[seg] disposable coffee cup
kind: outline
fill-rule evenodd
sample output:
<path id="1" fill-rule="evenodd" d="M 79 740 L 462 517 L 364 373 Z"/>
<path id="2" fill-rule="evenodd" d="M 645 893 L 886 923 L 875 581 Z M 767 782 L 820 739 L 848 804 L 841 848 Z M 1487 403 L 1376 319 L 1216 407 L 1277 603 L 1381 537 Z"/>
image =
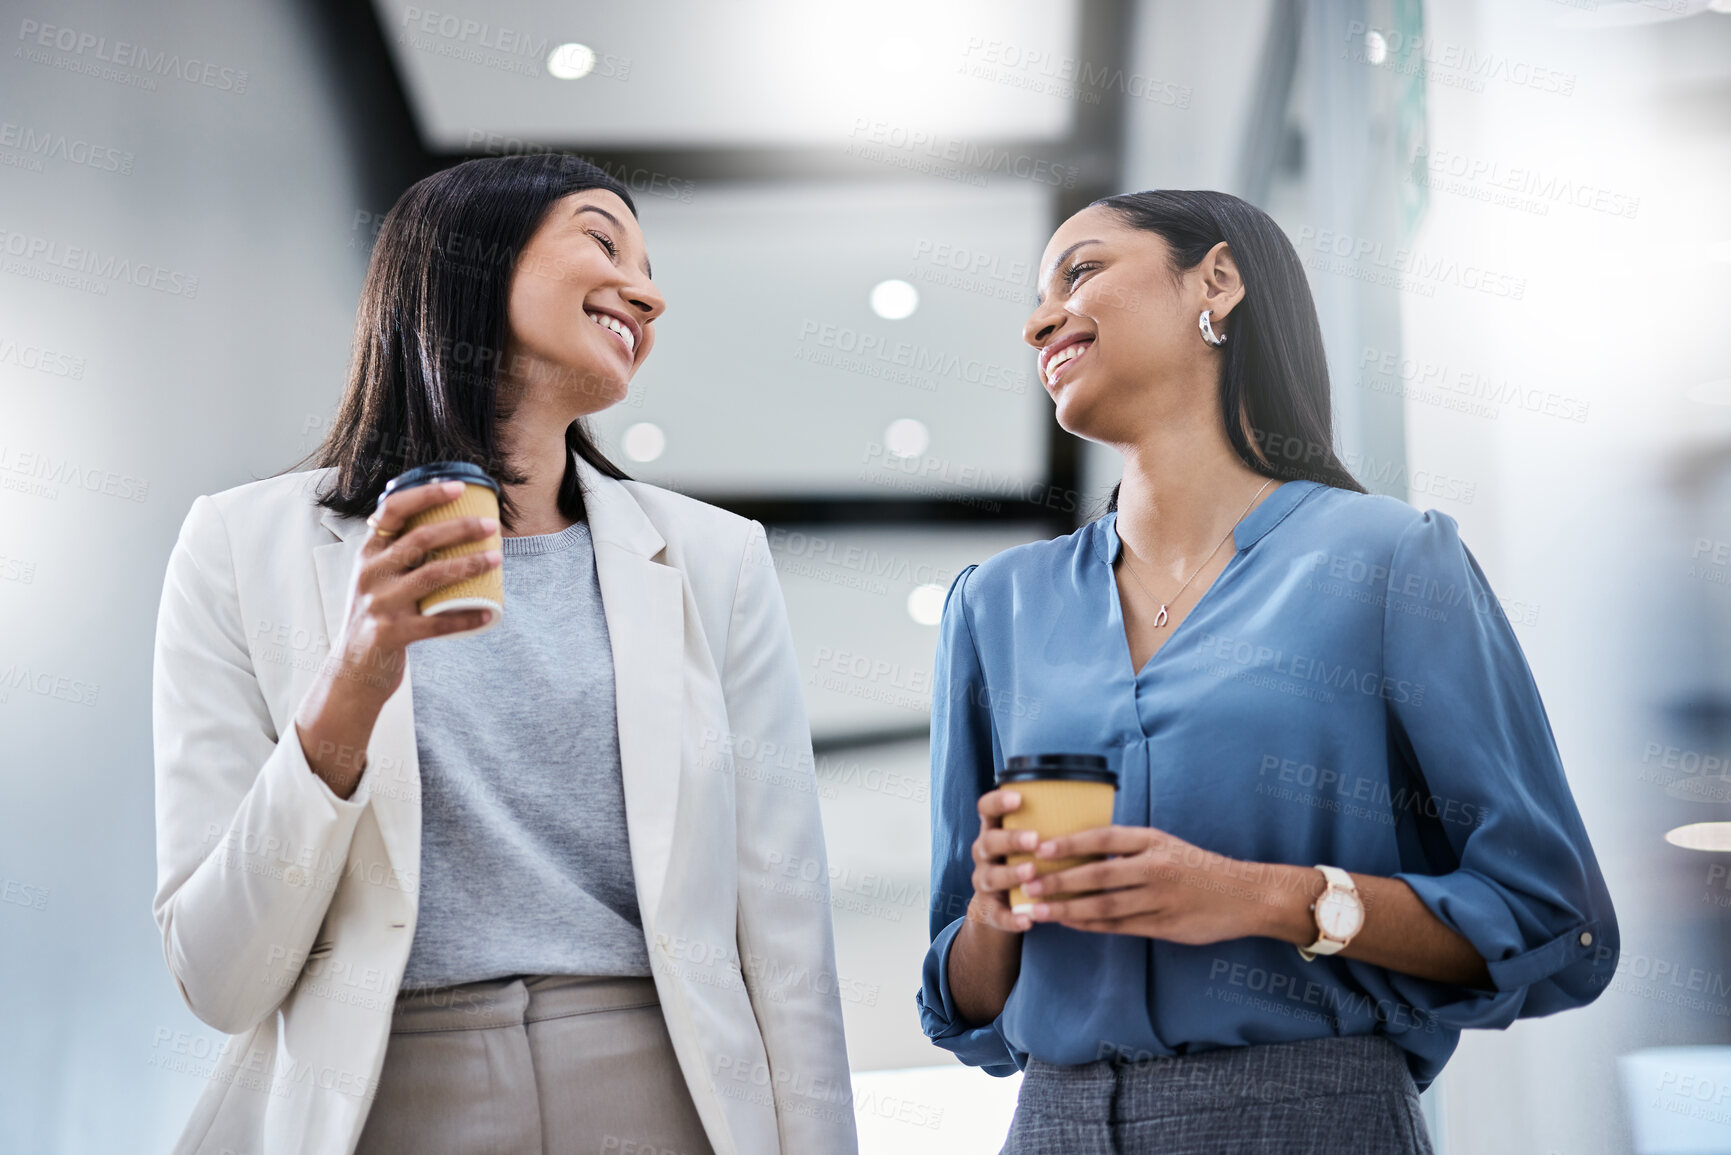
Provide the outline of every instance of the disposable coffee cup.
<path id="1" fill-rule="evenodd" d="M 1021 796 L 1021 805 L 1001 818 L 1004 830 L 1034 830 L 1042 841 L 1112 824 L 1118 778 L 1104 757 L 1090 754 L 1052 753 L 1011 757 L 995 777 L 998 788 L 1011 788 Z M 1031 852 L 1007 855 L 1009 865 L 1034 862 L 1038 877 L 1102 859 L 1103 855 L 1074 856 L 1052 859 L 1037 859 Z M 1013 913 L 1028 913 L 1035 903 L 1019 884 L 1010 889 L 1009 900 Z M 1079 897 L 1083 892 L 1039 895 L 1041 902 Z"/>
<path id="2" fill-rule="evenodd" d="M 435 462 L 411 469 L 387 482 L 378 504 L 395 493 L 425 485 L 453 481 L 464 482 L 464 490 L 458 497 L 409 517 L 402 533 L 421 526 L 464 517 L 498 517 L 500 486 L 479 466 L 463 462 Z M 418 599 L 417 606 L 423 616 L 477 609 L 493 611 L 482 626 L 441 636 L 453 637 L 482 632 L 498 624 L 504 613 L 503 566 L 495 566 L 481 573 L 438 588 Z M 478 553 L 490 549 L 502 550 L 502 534 L 497 530 L 489 537 L 432 551 L 427 558 L 428 562 Z"/>

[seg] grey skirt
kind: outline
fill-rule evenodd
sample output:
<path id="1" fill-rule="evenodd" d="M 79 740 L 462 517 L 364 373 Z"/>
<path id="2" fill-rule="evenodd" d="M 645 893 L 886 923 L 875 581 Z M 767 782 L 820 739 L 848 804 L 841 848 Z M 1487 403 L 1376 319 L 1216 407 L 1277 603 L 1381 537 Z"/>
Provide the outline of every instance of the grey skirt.
<path id="1" fill-rule="evenodd" d="M 1013 1122 L 1001 1155 L 1380 1155 L 1433 1155 L 1417 1094 L 1401 1049 L 1385 1036 L 1367 1035 L 1223 1048 L 1182 1056 L 1125 1062 L 1108 1059 L 1076 1066 L 1055 1066 L 1031 1059 L 1026 1067 Z"/>

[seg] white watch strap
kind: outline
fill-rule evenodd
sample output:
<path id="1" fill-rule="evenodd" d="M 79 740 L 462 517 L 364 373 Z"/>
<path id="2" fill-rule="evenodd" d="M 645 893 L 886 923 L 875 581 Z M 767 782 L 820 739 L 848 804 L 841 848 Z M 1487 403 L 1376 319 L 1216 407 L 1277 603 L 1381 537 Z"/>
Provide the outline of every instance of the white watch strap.
<path id="1" fill-rule="evenodd" d="M 1341 868 L 1331 865 L 1317 864 L 1315 868 L 1321 871 L 1328 882 L 1338 888 L 1345 890 L 1356 890 L 1349 874 Z"/>
<path id="2" fill-rule="evenodd" d="M 1307 947 L 1296 947 L 1299 953 L 1307 962 L 1321 955 L 1331 955 L 1343 949 L 1348 943 L 1330 939 L 1322 935 L 1319 928 L 1318 939 Z M 1347 872 L 1338 867 L 1324 864 L 1316 864 L 1315 868 L 1321 871 L 1329 887 L 1355 892 L 1356 888 Z"/>

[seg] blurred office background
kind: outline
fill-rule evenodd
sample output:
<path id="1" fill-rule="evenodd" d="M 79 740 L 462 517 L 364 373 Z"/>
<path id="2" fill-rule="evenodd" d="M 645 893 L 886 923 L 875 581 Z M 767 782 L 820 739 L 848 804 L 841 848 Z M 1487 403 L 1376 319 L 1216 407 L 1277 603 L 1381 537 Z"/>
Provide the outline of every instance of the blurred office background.
<path id="1" fill-rule="evenodd" d="M 670 312 L 629 401 L 593 423 L 628 472 L 759 518 L 769 528 L 801 658 L 822 789 L 857 1110 L 867 1152 L 996 1152 L 1016 1086 L 952 1063 L 921 1036 L 912 1000 L 927 934 L 927 703 L 938 608 L 957 570 L 1016 543 L 1066 533 L 1101 511 L 1119 461 L 1059 431 L 1020 335 L 1043 242 L 1057 222 L 1098 195 L 1151 187 L 1223 188 L 1273 212 L 1305 257 L 1329 346 L 1341 450 L 1369 487 L 1456 517 L 1524 643 L 1623 924 L 1618 979 L 1589 1009 L 1467 1036 L 1424 1104 L 1441 1155 L 1731 1151 L 1731 837 L 1731 548 L 1731 4 L 1723 0 L 947 0 L 554 3 L 549 0 L 256 0 L 26 1 L 8 7 L 0 72 L 0 543 L 0 1150 L 73 1154 L 167 1150 L 222 1040 L 177 998 L 149 912 L 154 875 L 149 673 L 162 566 L 193 498 L 283 470 L 318 443 L 341 390 L 357 293 L 377 221 L 410 182 L 461 157 L 552 149 L 590 155 L 633 188 Z"/>

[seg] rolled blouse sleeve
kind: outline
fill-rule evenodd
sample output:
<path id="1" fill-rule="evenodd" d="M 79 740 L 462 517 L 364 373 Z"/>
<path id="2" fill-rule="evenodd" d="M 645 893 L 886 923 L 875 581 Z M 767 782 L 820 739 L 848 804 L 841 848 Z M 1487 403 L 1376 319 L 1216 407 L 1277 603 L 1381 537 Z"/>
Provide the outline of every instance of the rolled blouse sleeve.
<path id="1" fill-rule="evenodd" d="M 934 667 L 931 730 L 931 832 L 933 852 L 930 916 L 931 945 L 924 960 L 922 985 L 916 997 L 923 1030 L 936 1045 L 954 1053 L 961 1061 L 995 1075 L 1012 1075 L 1019 1067 L 997 1022 L 969 1027 L 955 1007 L 947 975 L 949 953 L 973 893 L 971 847 L 979 831 L 978 797 L 992 788 L 998 752 L 984 680 L 964 602 L 963 589 L 974 566 L 968 566 L 953 581 L 944 603 Z"/>
<path id="2" fill-rule="evenodd" d="M 1618 926 L 1608 891 L 1568 784 L 1540 696 L 1513 630 L 1476 561 L 1458 537 L 1454 519 L 1432 510 L 1404 530 L 1393 552 L 1384 615 L 1384 672 L 1396 750 L 1422 773 L 1425 807 L 1439 822 L 1460 865 L 1451 874 L 1398 873 L 1437 918 L 1467 939 L 1486 960 L 1494 990 L 1448 985 L 1390 971 L 1387 978 L 1398 995 L 1449 1028 L 1503 1028 L 1517 1018 L 1546 1015 L 1592 1002 L 1613 977 L 1619 949 Z"/>

